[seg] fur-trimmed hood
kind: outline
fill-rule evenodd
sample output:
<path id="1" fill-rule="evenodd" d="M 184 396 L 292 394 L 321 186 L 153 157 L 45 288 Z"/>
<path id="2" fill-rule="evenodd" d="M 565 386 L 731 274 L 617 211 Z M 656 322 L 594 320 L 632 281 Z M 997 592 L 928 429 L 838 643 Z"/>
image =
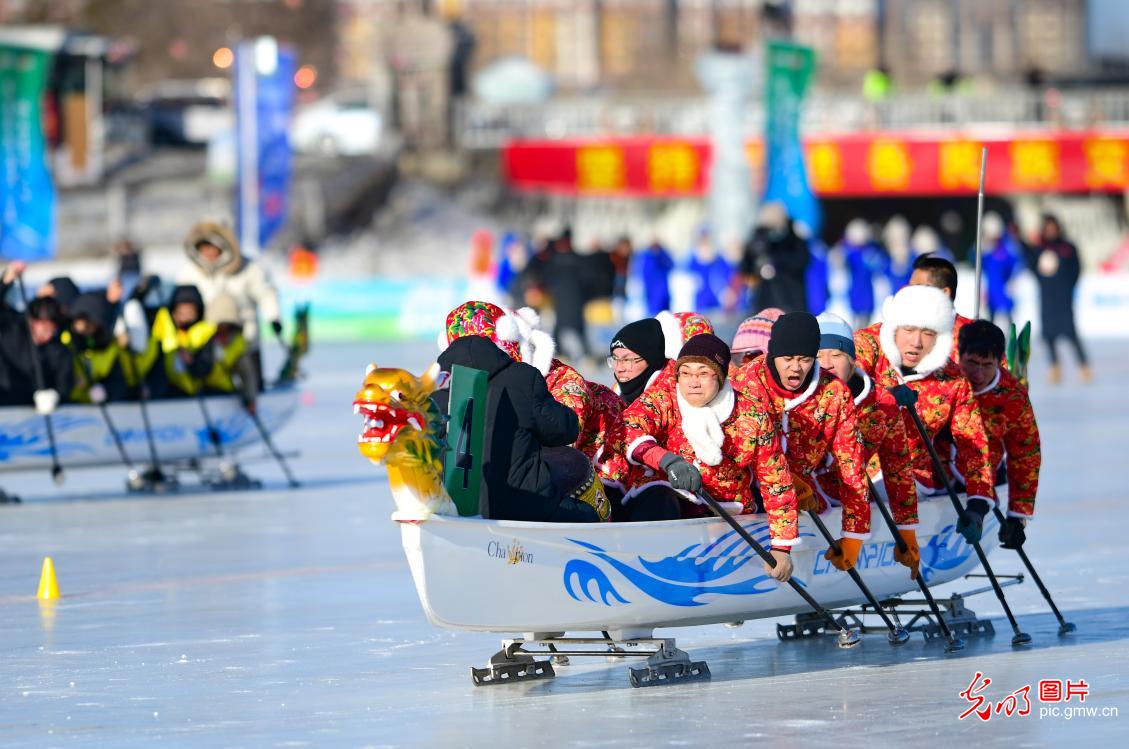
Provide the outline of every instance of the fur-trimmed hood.
<path id="1" fill-rule="evenodd" d="M 937 335 L 934 349 L 926 355 L 915 369 L 915 374 L 905 377 L 907 381 L 923 379 L 943 367 L 950 357 L 952 346 L 952 334 L 955 312 L 952 300 L 941 290 L 928 286 L 907 286 L 886 300 L 883 309 L 883 319 L 879 336 L 882 351 L 894 368 L 900 372 L 902 358 L 893 338 L 898 327 L 918 327 L 935 331 Z"/>
<path id="2" fill-rule="evenodd" d="M 232 276 L 241 269 L 243 263 L 238 240 L 230 227 L 216 222 L 201 222 L 192 227 L 185 240 L 184 246 L 187 257 L 207 274 L 224 273 Z M 220 258 L 214 263 L 206 263 L 201 257 L 197 246 L 205 241 L 220 248 Z"/>

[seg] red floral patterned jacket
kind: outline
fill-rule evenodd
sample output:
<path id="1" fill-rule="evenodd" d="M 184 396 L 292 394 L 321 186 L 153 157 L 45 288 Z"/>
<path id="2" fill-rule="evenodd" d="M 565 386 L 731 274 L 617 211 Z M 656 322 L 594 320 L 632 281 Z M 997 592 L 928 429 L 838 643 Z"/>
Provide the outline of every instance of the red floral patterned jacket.
<path id="1" fill-rule="evenodd" d="M 592 401 L 589 384 L 580 373 L 570 366 L 557 359 L 553 359 L 548 373 L 545 377 L 547 387 L 554 400 L 570 409 L 577 415 L 580 426 L 580 435 L 573 446 L 584 451 L 591 457 L 584 449 L 584 445 L 594 441 L 596 436 L 585 431 L 592 416 Z"/>
<path id="2" fill-rule="evenodd" d="M 599 383 L 588 382 L 591 404 L 588 418 L 582 429 L 580 449 L 588 455 L 602 480 L 606 483 L 623 489 L 630 467 L 623 455 L 616 450 L 616 445 L 620 444 L 622 450 L 622 414 L 626 405 L 621 397 L 611 389 Z"/>
<path id="3" fill-rule="evenodd" d="M 792 472 L 809 480 L 816 470 L 825 467 L 838 478 L 842 505 L 842 532 L 845 537 L 865 540 L 870 534 L 870 510 L 862 443 L 859 434 L 853 400 L 848 387 L 831 373 L 820 370 L 816 363 L 810 386 L 802 393 L 791 392 L 777 384 L 768 369 L 770 365 L 766 359 L 760 358 L 740 368 L 732 380 L 735 389 L 748 397 L 757 398 L 768 407 L 776 429 L 782 434 L 781 442 Z M 829 466 L 826 461 L 829 454 L 832 460 Z"/>
<path id="4" fill-rule="evenodd" d="M 880 348 L 877 357 L 871 358 L 874 364 L 868 366 L 860 353 L 855 365 L 864 370 L 874 381 L 877 388 L 885 390 L 904 382 L 918 393 L 917 410 L 927 429 L 930 439 L 934 440 L 944 428 L 948 427 L 956 447 L 956 470 L 965 478 L 969 498 L 979 497 L 993 502 L 995 497 L 993 477 L 989 459 L 988 440 L 980 410 L 968 381 L 955 363 L 950 358 L 936 370 L 926 375 L 917 374 L 904 376 L 895 368 Z M 928 491 L 935 492 L 940 487 L 934 473 L 931 458 L 910 415 L 905 413 L 903 419 L 916 481 Z M 866 339 L 856 332 L 856 348 Z"/>
<path id="5" fill-rule="evenodd" d="M 755 512 L 755 500 L 752 493 L 750 470 L 760 483 L 763 502 L 768 515 L 772 545 L 778 549 L 799 544 L 796 500 L 788 465 L 772 422 L 767 416 L 764 403 L 735 391 L 733 411 L 721 424 L 724 437 L 721 462 L 716 467 L 700 462 L 681 428 L 681 417 L 674 388 L 655 383 L 623 412 L 624 434 L 627 444 L 624 455 L 635 456 L 639 448 L 650 441 L 696 465 L 701 473 L 704 488 L 719 501 L 736 501 L 742 504 L 746 513 Z M 633 488 L 656 482 L 656 478 L 646 479 L 639 472 L 633 472 Z M 653 476 L 662 476 L 658 464 L 649 466 Z"/>
<path id="6" fill-rule="evenodd" d="M 1011 372 L 1000 369 L 994 382 L 982 391 L 974 393 L 987 432 L 991 467 L 995 468 L 1005 461 L 1009 496 L 1008 516 L 1028 518 L 1033 515 L 1041 465 L 1041 448 L 1039 431 L 1027 390 Z"/>
<path id="7" fill-rule="evenodd" d="M 864 462 L 880 467 L 894 520 L 901 529 L 914 529 L 919 523 L 916 485 L 913 479 L 911 456 L 902 417 L 893 398 L 888 392 L 875 387 L 873 381 L 866 373 L 860 370 L 858 374 L 864 381 L 863 390 L 854 400 L 858 430 L 862 440 Z M 817 474 L 815 488 L 829 498 L 839 501 L 841 488 L 837 473 L 823 469 Z"/>

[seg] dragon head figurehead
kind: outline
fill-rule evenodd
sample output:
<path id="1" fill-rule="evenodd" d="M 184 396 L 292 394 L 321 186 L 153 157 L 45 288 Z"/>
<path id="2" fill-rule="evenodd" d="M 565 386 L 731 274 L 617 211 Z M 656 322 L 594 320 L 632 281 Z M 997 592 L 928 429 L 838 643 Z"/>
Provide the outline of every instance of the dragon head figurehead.
<path id="1" fill-rule="evenodd" d="M 430 395 L 437 388 L 430 369 L 422 378 L 417 378 L 405 370 L 396 368 L 381 368 L 371 365 L 367 368 L 363 384 L 354 399 L 354 413 L 364 416 L 364 428 L 358 439 L 360 453 L 376 463 L 383 462 L 402 436 L 406 441 L 427 436 L 429 425 Z"/>
<path id="2" fill-rule="evenodd" d="M 373 462 L 386 464 L 399 519 L 421 520 L 432 514 L 457 514 L 443 486 L 440 414 L 429 396 L 443 385 L 443 378 L 435 364 L 419 379 L 404 369 L 368 366 L 362 386 L 354 396 L 354 413 L 364 417 L 363 429 L 358 438 L 358 451 Z"/>

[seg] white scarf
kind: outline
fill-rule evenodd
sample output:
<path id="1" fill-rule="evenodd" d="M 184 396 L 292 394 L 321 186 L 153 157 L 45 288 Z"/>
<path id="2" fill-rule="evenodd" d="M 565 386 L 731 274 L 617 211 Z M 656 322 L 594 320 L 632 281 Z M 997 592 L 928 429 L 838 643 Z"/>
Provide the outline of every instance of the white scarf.
<path id="1" fill-rule="evenodd" d="M 735 393 L 727 381 L 716 396 L 705 406 L 695 407 L 688 403 L 676 387 L 677 401 L 681 418 L 681 428 L 699 460 L 710 467 L 721 464 L 724 435 L 721 425 L 729 418 L 735 406 Z"/>

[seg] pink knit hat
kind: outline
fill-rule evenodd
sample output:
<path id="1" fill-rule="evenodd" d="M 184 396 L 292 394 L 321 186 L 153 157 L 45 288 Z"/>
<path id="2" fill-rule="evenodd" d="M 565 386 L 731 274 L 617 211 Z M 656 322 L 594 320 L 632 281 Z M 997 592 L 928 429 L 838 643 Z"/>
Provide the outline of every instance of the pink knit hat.
<path id="1" fill-rule="evenodd" d="M 735 335 L 731 349 L 734 353 L 757 352 L 763 352 L 767 350 L 772 327 L 776 320 L 784 314 L 782 309 L 771 307 L 760 311 L 755 315 L 744 320 L 739 326 Z"/>

